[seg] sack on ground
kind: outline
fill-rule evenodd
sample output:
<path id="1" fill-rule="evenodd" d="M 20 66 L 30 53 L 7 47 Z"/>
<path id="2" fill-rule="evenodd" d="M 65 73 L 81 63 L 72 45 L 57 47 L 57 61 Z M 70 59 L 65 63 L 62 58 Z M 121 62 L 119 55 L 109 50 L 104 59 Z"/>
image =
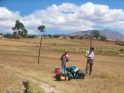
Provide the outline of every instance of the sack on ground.
<path id="1" fill-rule="evenodd" d="M 66 68 L 67 72 L 70 72 L 73 76 L 73 78 L 78 79 L 84 79 L 85 78 L 85 74 L 79 70 L 76 66 L 69 66 Z"/>
<path id="2" fill-rule="evenodd" d="M 56 74 L 56 80 L 59 81 L 65 81 L 70 80 L 66 74 Z"/>
<path id="3" fill-rule="evenodd" d="M 75 67 L 77 66 L 68 66 L 66 69 L 67 71 L 73 73 L 77 71 L 79 69 Z"/>
<path id="4" fill-rule="evenodd" d="M 69 80 L 72 79 L 73 79 L 73 77 L 72 73 L 68 72 L 65 74 L 68 76 Z"/>
<path id="5" fill-rule="evenodd" d="M 74 78 L 77 79 L 84 79 L 85 78 L 85 74 L 79 70 L 78 71 L 74 73 Z"/>

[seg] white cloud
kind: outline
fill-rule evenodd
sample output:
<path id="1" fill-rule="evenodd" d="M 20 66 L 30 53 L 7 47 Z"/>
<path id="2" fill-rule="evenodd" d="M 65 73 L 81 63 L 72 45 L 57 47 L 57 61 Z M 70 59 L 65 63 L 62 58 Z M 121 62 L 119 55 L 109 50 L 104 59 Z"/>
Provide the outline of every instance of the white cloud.
<path id="1" fill-rule="evenodd" d="M 14 26 L 15 22 L 17 19 L 21 21 L 25 26 L 29 33 L 34 33 L 36 34 L 37 27 L 42 24 L 46 26 L 46 29 L 52 29 L 68 31 L 77 31 L 84 30 L 95 29 L 94 26 L 101 26 L 105 27 L 118 28 L 124 30 L 124 11 L 121 9 L 110 9 L 109 6 L 105 5 L 98 4 L 94 4 L 90 2 L 83 4 L 80 6 L 76 5 L 72 3 L 62 3 L 62 4 L 58 6 L 55 4 L 54 4 L 51 6 L 47 7 L 47 9 L 45 10 L 35 10 L 33 13 L 23 17 L 21 17 L 19 11 L 15 12 L 11 11 L 5 7 L 0 7 L 0 31 L 4 31 L 8 32 L 13 30 L 10 29 Z M 97 29 L 99 29 L 98 27 Z"/>
<path id="2" fill-rule="evenodd" d="M 13 31 L 11 29 L 15 24 L 16 19 L 20 19 L 21 18 L 19 12 L 18 11 L 16 12 L 9 11 L 8 9 L 4 7 L 0 7 L 0 31 L 7 32 L 8 32 L 8 33 Z"/>

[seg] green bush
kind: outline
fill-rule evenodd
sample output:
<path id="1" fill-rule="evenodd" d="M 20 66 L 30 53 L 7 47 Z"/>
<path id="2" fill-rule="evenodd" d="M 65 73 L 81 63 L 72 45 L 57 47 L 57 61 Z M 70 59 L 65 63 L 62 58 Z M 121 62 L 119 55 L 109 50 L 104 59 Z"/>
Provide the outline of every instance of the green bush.
<path id="1" fill-rule="evenodd" d="M 70 36 L 70 39 L 75 39 L 75 36 Z"/>
<path id="2" fill-rule="evenodd" d="M 53 35 L 54 38 L 60 38 L 60 35 L 54 34 L 56 35 Z"/>
<path id="3" fill-rule="evenodd" d="M 36 38 L 38 36 L 34 35 L 28 35 L 27 38 Z"/>
<path id="4" fill-rule="evenodd" d="M 105 35 L 101 35 L 100 38 L 101 38 L 100 41 L 106 41 L 106 36 Z"/>
<path id="5" fill-rule="evenodd" d="M 18 35 L 9 34 L 5 34 L 4 37 L 7 38 L 11 39 L 12 38 L 16 39 L 20 39 L 20 36 Z"/>
<path id="6" fill-rule="evenodd" d="M 29 86 L 28 84 L 28 86 L 27 93 L 44 93 L 44 90 L 41 88 L 40 88 L 38 83 L 35 83 L 29 80 L 28 81 Z"/>

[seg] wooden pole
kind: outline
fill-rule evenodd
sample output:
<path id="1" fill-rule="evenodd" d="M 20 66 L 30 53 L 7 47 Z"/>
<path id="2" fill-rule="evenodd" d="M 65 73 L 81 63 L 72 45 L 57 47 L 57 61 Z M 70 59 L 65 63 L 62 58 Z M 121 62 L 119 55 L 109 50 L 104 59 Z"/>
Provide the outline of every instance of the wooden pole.
<path id="1" fill-rule="evenodd" d="M 39 49 L 38 61 L 38 65 L 40 62 L 40 54 L 41 50 L 42 38 L 44 34 L 44 31 L 42 36 L 41 34 L 41 37 Z"/>
<path id="2" fill-rule="evenodd" d="M 90 33 L 90 50 L 92 46 L 92 35 Z"/>

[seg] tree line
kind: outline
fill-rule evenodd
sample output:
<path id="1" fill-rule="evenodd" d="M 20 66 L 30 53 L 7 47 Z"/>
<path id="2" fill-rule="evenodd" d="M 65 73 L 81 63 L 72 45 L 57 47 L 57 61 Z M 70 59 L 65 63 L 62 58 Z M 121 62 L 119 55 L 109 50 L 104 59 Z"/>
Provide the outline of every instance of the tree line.
<path id="1" fill-rule="evenodd" d="M 19 39 L 22 38 L 34 38 L 38 36 L 36 35 L 28 35 L 28 31 L 25 27 L 23 23 L 18 20 L 16 20 L 15 25 L 13 28 L 12 26 L 13 34 L 5 34 L 4 37 L 9 38 Z M 98 41 L 98 39 L 102 41 L 106 41 L 106 36 L 104 35 L 100 35 L 99 30 L 92 30 L 92 32 L 90 34 L 91 39 L 93 37 L 97 39 Z M 40 27 L 39 25 L 37 29 L 41 31 L 41 33 L 42 31 L 44 35 L 45 29 L 44 31 L 45 27 L 46 26 L 42 25 Z M 55 37 L 53 38 L 58 38 L 61 36 L 57 34 L 53 35 L 48 34 L 47 36 L 51 38 Z M 74 37 L 69 37 L 72 39 L 74 39 Z M 64 38 L 66 38 L 65 36 Z"/>
<path id="2" fill-rule="evenodd" d="M 37 35 L 30 35 L 28 34 L 28 30 L 25 28 L 24 24 L 18 20 L 16 20 L 15 25 L 14 27 L 12 27 L 12 30 L 13 30 L 13 34 L 9 34 L 9 33 L 3 35 L 4 37 L 7 38 L 11 39 L 11 38 L 14 38 L 14 39 L 20 39 L 20 38 L 34 38 L 37 37 Z M 39 30 L 42 29 L 42 26 L 46 27 L 44 25 L 42 25 L 37 28 Z M 1 35 L 2 35 L 2 32 Z M 44 29 L 46 29 L 44 28 Z M 45 30 L 44 30 L 45 31 Z"/>

